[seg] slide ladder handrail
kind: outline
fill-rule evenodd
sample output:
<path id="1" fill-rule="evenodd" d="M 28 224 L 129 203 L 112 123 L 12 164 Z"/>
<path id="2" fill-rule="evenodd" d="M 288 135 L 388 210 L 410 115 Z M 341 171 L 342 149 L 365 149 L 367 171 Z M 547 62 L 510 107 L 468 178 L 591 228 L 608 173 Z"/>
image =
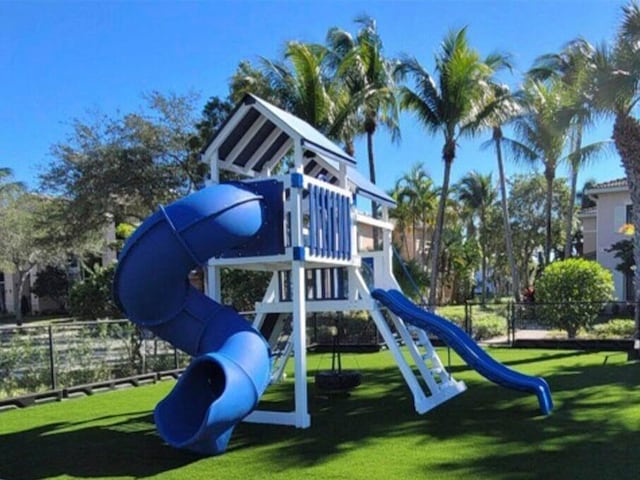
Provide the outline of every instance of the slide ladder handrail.
<path id="1" fill-rule="evenodd" d="M 545 416 L 551 412 L 553 405 L 550 389 L 546 381 L 542 378 L 525 375 L 509 368 L 494 359 L 487 353 L 460 328 L 451 322 L 431 312 L 424 310 L 411 302 L 399 291 L 374 290 L 371 295 L 381 303 L 406 321 L 439 337 L 452 348 L 473 368 L 486 378 L 502 386 L 517 390 L 536 393 L 541 411 Z"/>

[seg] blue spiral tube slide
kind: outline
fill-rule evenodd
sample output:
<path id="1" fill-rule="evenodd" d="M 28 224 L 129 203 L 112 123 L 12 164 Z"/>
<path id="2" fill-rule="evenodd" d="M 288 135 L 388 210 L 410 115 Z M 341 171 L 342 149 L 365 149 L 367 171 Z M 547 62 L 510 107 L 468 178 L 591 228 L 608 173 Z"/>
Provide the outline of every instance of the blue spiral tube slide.
<path id="1" fill-rule="evenodd" d="M 490 381 L 507 388 L 533 393 L 537 396 L 540 409 L 543 415 L 548 415 L 553 408 L 551 393 L 547 383 L 543 378 L 529 376 L 515 371 L 496 361 L 459 327 L 451 322 L 431 312 L 426 311 L 411 302 L 400 292 L 396 290 L 385 291 L 378 288 L 372 292 L 372 296 L 382 304 L 405 321 L 435 335 L 448 345 L 469 365 Z"/>
<path id="2" fill-rule="evenodd" d="M 191 270 L 211 258 L 241 248 L 250 240 L 254 240 L 269 219 L 269 207 L 260 195 L 239 185 L 223 184 L 208 187 L 165 207 L 148 218 L 129 239 L 121 253 L 114 280 L 114 296 L 122 309 L 134 323 L 149 330 L 194 358 L 169 395 L 156 406 L 154 416 L 157 428 L 162 438 L 170 445 L 208 455 L 220 454 L 225 450 L 235 425 L 254 409 L 269 382 L 271 364 L 269 348 L 262 336 L 242 317 L 233 310 L 214 301 L 190 285 L 188 275 Z"/>

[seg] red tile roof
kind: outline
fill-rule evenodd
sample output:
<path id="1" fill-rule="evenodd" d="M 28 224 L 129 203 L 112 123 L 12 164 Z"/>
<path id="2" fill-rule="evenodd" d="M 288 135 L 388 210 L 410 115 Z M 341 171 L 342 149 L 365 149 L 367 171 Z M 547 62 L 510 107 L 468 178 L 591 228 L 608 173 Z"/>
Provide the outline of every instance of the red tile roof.
<path id="1" fill-rule="evenodd" d="M 596 215 L 597 211 L 597 207 L 589 207 L 591 208 L 587 208 L 581 209 L 578 213 L 578 215 L 583 216 Z"/>
<path id="2" fill-rule="evenodd" d="M 616 188 L 628 188 L 627 178 L 621 178 L 617 179 L 608 181 L 596 184 L 587 189 L 591 191 L 594 190 L 600 190 Z"/>

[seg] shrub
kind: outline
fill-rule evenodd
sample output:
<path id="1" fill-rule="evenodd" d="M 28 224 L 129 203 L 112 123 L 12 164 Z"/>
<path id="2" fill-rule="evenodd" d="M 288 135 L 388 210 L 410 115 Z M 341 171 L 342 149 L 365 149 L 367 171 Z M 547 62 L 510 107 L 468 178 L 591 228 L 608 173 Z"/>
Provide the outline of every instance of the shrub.
<path id="1" fill-rule="evenodd" d="M 494 315 L 487 315 L 477 318 L 473 317 L 472 331 L 473 329 L 473 336 L 475 340 L 479 341 L 499 336 L 506 335 L 507 329 L 506 319 L 502 317 Z"/>
<path id="2" fill-rule="evenodd" d="M 594 326 L 593 331 L 597 338 L 634 338 L 635 327 L 634 320 L 630 319 L 613 319 L 606 323 Z"/>
<path id="3" fill-rule="evenodd" d="M 614 290 L 612 274 L 596 262 L 582 259 L 573 258 L 553 263 L 546 267 L 536 284 L 535 299 L 540 319 L 549 326 L 565 330 L 569 338 L 575 338 L 577 331 L 581 328 L 588 328 L 593 325 L 604 302 L 612 299 Z"/>
<path id="4" fill-rule="evenodd" d="M 113 264 L 107 267 L 95 266 L 93 272 L 85 279 L 73 285 L 70 292 L 70 311 L 72 315 L 80 319 L 122 318 L 123 314 L 117 306 L 113 298 L 112 291 L 112 284 L 116 266 Z"/>

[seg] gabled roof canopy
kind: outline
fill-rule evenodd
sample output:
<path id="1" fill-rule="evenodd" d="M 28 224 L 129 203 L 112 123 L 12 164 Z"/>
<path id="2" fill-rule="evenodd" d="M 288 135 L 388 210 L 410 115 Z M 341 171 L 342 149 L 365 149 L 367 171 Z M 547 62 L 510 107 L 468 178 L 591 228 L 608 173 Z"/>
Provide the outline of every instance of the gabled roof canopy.
<path id="1" fill-rule="evenodd" d="M 216 160 L 218 168 L 251 177 L 259 177 L 268 176 L 282 159 L 289 153 L 295 142 L 299 142 L 304 152 L 304 171 L 306 175 L 323 178 L 333 184 L 338 183 L 340 164 L 347 165 L 347 176 L 351 189 L 358 194 L 389 206 L 395 206 L 395 201 L 382 190 L 373 184 L 358 172 L 355 167 L 355 160 L 305 121 L 253 95 L 247 95 L 231 114 L 204 151 L 204 160 L 208 162 Z"/>

